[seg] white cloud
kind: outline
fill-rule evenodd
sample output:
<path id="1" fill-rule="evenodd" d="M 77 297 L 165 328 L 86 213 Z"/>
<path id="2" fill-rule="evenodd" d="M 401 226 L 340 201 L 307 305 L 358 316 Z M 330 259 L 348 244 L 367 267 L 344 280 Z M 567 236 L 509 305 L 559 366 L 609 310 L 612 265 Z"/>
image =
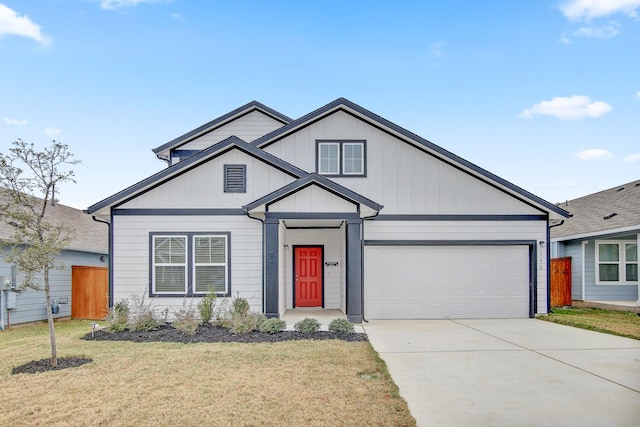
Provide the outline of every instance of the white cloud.
<path id="1" fill-rule="evenodd" d="M 101 0 L 101 8 L 104 10 L 112 10 L 131 7 L 135 6 L 140 3 L 156 3 L 162 0 Z"/>
<path id="2" fill-rule="evenodd" d="M 635 98 L 640 100 L 640 91 L 638 91 L 635 96 Z"/>
<path id="3" fill-rule="evenodd" d="M 564 33 L 562 33 L 560 38 L 559 41 L 564 44 L 567 45 L 571 44 L 572 43 L 570 38 L 569 37 L 566 32 Z"/>
<path id="4" fill-rule="evenodd" d="M 617 22 L 612 21 L 607 25 L 596 27 L 582 27 L 572 33 L 573 36 L 579 37 L 583 37 L 603 39 L 609 39 L 618 35 L 620 32 L 619 30 L 620 26 Z"/>
<path id="5" fill-rule="evenodd" d="M 41 44 L 46 45 L 50 43 L 50 38 L 43 34 L 39 25 L 31 21 L 26 15 L 20 17 L 18 13 L 3 4 L 0 4 L 0 36 L 6 34 L 22 36 L 30 38 Z"/>
<path id="6" fill-rule="evenodd" d="M 62 133 L 62 130 L 54 128 L 44 128 L 43 131 L 47 136 L 54 136 L 58 135 Z"/>
<path id="7" fill-rule="evenodd" d="M 596 18 L 605 17 L 619 13 L 623 13 L 631 17 L 637 17 L 637 10 L 640 6 L 640 0 L 570 0 L 558 6 L 567 19 L 578 21 L 582 20 L 587 21 Z"/>
<path id="8" fill-rule="evenodd" d="M 27 124 L 28 123 L 27 120 L 22 120 L 14 119 L 6 117 L 3 117 L 4 122 L 7 124 L 12 125 L 23 126 Z"/>
<path id="9" fill-rule="evenodd" d="M 625 162 L 630 163 L 640 162 L 640 153 L 635 153 L 637 154 L 632 154 L 625 157 L 624 160 Z"/>
<path id="10" fill-rule="evenodd" d="M 576 95 L 567 97 L 555 97 L 548 101 L 541 101 L 526 109 L 518 116 L 522 118 L 532 118 L 536 115 L 547 115 L 562 119 L 571 119 L 594 118 L 602 116 L 613 109 L 610 105 L 601 101 L 593 101 L 587 96 L 581 96 Z"/>
<path id="11" fill-rule="evenodd" d="M 574 156 L 581 160 L 589 161 L 592 160 L 610 159 L 614 157 L 612 153 L 604 149 L 596 148 L 594 149 L 589 149 L 582 151 L 574 153 Z"/>

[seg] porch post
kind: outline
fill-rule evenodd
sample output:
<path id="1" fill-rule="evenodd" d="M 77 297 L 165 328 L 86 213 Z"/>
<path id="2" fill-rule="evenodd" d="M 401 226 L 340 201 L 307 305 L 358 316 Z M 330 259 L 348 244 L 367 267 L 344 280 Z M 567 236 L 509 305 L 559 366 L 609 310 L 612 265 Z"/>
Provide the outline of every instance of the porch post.
<path id="1" fill-rule="evenodd" d="M 363 260 L 361 231 L 362 219 L 347 220 L 346 233 L 346 250 L 347 254 L 346 273 L 346 308 L 348 320 L 354 323 L 362 323 L 363 317 L 363 279 L 362 275 L 363 269 Z"/>
<path id="2" fill-rule="evenodd" d="M 638 266 L 640 266 L 640 233 L 638 233 L 636 237 L 637 249 L 637 258 Z M 638 293 L 636 302 L 636 306 L 640 307 L 640 277 L 637 278 L 638 282 L 638 287 L 637 291 Z"/>
<path id="3" fill-rule="evenodd" d="M 268 219 L 264 220 L 265 258 L 264 264 L 265 268 L 264 305 L 265 315 L 270 318 L 274 317 L 279 318 L 279 283 L 278 266 L 279 262 L 278 257 L 279 252 L 278 241 L 279 243 L 278 234 L 279 221 L 276 219 Z"/>

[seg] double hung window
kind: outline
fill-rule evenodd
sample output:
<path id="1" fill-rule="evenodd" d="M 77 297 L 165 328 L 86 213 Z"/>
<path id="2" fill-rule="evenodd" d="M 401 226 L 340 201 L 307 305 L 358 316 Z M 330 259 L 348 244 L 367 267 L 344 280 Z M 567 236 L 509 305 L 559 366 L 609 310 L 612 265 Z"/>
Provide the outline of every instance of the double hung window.
<path id="1" fill-rule="evenodd" d="M 598 242 L 596 250 L 597 276 L 597 282 L 600 284 L 635 284 L 638 280 L 638 245 L 634 242 L 617 242 Z"/>

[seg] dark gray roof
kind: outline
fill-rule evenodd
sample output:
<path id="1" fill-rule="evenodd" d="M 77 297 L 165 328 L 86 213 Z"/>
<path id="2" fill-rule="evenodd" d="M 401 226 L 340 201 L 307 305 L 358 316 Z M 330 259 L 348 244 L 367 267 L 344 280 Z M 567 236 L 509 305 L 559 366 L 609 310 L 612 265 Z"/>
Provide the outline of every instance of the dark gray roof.
<path id="1" fill-rule="evenodd" d="M 330 192 L 338 196 L 357 204 L 362 204 L 367 206 L 376 211 L 382 210 L 383 206 L 351 190 L 315 173 L 309 173 L 309 174 L 271 193 L 266 195 L 255 201 L 243 207 L 247 212 L 261 205 L 273 202 L 296 192 L 313 184 L 316 184 Z"/>
<path id="2" fill-rule="evenodd" d="M 176 147 L 189 141 L 191 138 L 204 132 L 209 132 L 224 124 L 230 119 L 240 114 L 246 114 L 258 109 L 265 114 L 284 124 L 291 122 L 293 120 L 285 115 L 259 102 L 255 101 L 252 101 L 242 106 L 237 108 L 232 111 L 217 118 L 158 147 L 152 150 L 156 154 L 164 150 Z"/>
<path id="3" fill-rule="evenodd" d="M 487 182 L 498 184 L 508 189 L 516 194 L 537 204 L 563 217 L 567 217 L 568 213 L 561 208 L 470 162 L 419 136 L 344 98 L 340 98 L 302 117 L 291 122 L 252 142 L 251 144 L 261 148 L 266 147 L 304 127 L 309 125 L 338 110 L 346 108 L 356 112 L 367 119 L 370 123 L 383 130 L 387 129 L 404 138 L 422 146 L 432 152 L 436 153 L 442 158 L 469 169 Z"/>
<path id="4" fill-rule="evenodd" d="M 108 228 L 107 224 L 94 221 L 91 215 L 86 214 L 81 210 L 77 209 L 57 203 L 55 206 L 48 206 L 46 212 L 45 219 L 51 223 L 56 225 L 63 224 L 75 230 L 75 235 L 68 249 L 83 252 L 88 252 L 100 254 L 108 254 Z M 13 233 L 13 227 L 0 219 L 0 238 L 9 238 Z"/>
<path id="5" fill-rule="evenodd" d="M 570 212 L 573 216 L 565 220 L 562 225 L 551 228 L 551 238 L 558 238 L 568 236 L 577 236 L 585 234 L 606 234 L 611 230 L 637 227 L 640 230 L 640 179 L 629 183 L 617 186 L 612 188 L 558 204 L 561 208 Z"/>
<path id="6" fill-rule="evenodd" d="M 152 187 L 154 187 L 199 165 L 204 162 L 221 154 L 231 149 L 236 148 L 256 158 L 260 159 L 266 163 L 296 178 L 306 175 L 307 172 L 280 159 L 234 136 L 231 136 L 222 141 L 207 148 L 190 157 L 155 174 L 109 197 L 91 206 L 87 210 L 88 213 L 94 213 L 105 207 L 121 203 L 140 192 Z"/>

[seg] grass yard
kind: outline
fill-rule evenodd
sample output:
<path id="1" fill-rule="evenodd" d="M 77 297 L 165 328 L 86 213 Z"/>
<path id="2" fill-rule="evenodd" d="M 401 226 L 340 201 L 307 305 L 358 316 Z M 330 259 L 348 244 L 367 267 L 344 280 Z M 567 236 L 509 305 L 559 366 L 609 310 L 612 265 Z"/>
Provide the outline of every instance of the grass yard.
<path id="1" fill-rule="evenodd" d="M 571 307 L 567 308 L 553 308 L 553 312 L 546 316 L 539 317 L 539 319 L 570 326 L 632 338 L 640 340 L 640 317 L 636 313 L 604 310 L 600 309 L 588 308 Z"/>
<path id="2" fill-rule="evenodd" d="M 256 344 L 222 343 L 194 344 L 87 341 L 79 339 L 91 330 L 89 321 L 69 321 L 56 323 L 59 357 L 81 356 L 93 359 L 92 363 L 75 368 L 36 374 L 11 375 L 12 368 L 30 361 L 50 357 L 47 324 L 0 331 L 0 381 L 3 397 L 2 424 L 18 426 L 97 425 L 119 426 L 142 425 L 235 425 L 339 426 L 344 425 L 415 426 L 415 422 L 384 365 L 368 342 L 320 341 L 294 341 Z"/>

